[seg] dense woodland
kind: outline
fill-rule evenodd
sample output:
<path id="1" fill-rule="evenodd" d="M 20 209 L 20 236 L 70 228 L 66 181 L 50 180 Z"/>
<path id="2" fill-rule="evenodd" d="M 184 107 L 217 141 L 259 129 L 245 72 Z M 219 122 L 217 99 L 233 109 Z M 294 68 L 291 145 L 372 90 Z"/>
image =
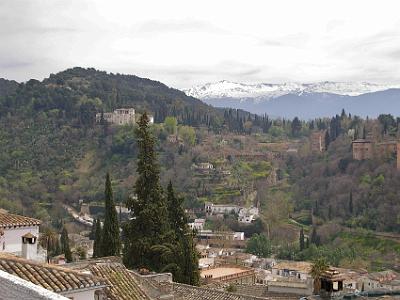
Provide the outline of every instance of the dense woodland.
<path id="1" fill-rule="evenodd" d="M 400 211 L 399 198 L 400 174 L 395 168 L 395 157 L 387 156 L 364 161 L 353 161 L 350 142 L 357 138 L 368 138 L 378 141 L 399 139 L 400 118 L 382 114 L 378 119 L 363 119 L 344 112 L 333 117 L 306 121 L 295 118 L 291 120 L 269 118 L 231 109 L 216 109 L 161 83 L 129 75 L 111 74 L 90 69 L 74 68 L 51 76 L 43 81 L 31 80 L 23 84 L 0 79 L 0 197 L 0 207 L 15 212 L 35 216 L 61 229 L 60 219 L 67 218 L 61 204 L 77 205 L 79 199 L 101 205 L 104 199 L 104 175 L 110 171 L 115 203 L 125 203 L 135 191 L 138 147 L 134 126 L 113 126 L 95 123 L 95 112 L 108 112 L 121 107 L 134 107 L 139 114 L 146 112 L 154 115 L 156 124 L 151 129 L 155 137 L 155 146 L 159 158 L 161 186 L 165 188 L 172 179 L 186 208 L 199 211 L 205 201 L 222 202 L 231 201 L 238 204 L 261 204 L 262 218 L 248 227 L 240 226 L 233 216 L 207 223 L 208 228 L 242 230 L 249 237 L 256 233 L 268 236 L 268 246 L 261 249 L 262 253 L 276 252 L 283 258 L 309 259 L 322 252 L 329 257 L 335 257 L 335 264 L 353 263 L 355 250 L 366 249 L 365 259 L 376 260 L 377 246 L 391 254 L 400 256 L 397 245 L 383 243 L 369 232 L 387 232 L 400 233 Z M 235 157 L 234 153 L 253 152 L 269 143 L 294 145 L 299 151 L 294 155 L 281 151 L 275 160 L 247 161 Z M 211 176 L 195 174 L 192 164 L 209 161 L 218 168 L 231 170 L 231 176 L 224 177 L 216 173 Z M 308 146 L 311 133 L 325 129 L 326 152 L 312 153 Z M 275 169 L 278 182 L 272 187 L 265 182 Z M 172 135 L 178 136 L 180 142 L 172 145 L 167 138 Z M 252 246 L 264 242 L 264 237 L 257 235 Z M 333 256 L 338 247 L 350 249 Z M 301 228 L 305 237 L 302 242 L 297 239 Z M 249 196 L 255 189 L 257 193 L 255 200 Z M 360 237 L 350 242 L 349 236 Z M 289 227 L 293 235 L 286 234 Z"/>

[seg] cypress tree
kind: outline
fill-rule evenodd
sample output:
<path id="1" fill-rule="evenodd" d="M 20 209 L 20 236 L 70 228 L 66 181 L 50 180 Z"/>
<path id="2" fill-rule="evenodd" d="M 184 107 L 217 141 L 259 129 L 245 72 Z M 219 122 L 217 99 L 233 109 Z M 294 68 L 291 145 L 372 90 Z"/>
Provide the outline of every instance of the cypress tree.
<path id="1" fill-rule="evenodd" d="M 303 228 L 301 228 L 300 233 L 299 239 L 300 251 L 303 251 L 305 248 L 304 236 L 304 232 Z"/>
<path id="2" fill-rule="evenodd" d="M 349 200 L 349 211 L 350 215 L 353 215 L 353 196 L 352 191 L 350 191 Z"/>
<path id="3" fill-rule="evenodd" d="M 110 177 L 108 172 L 106 176 L 105 189 L 105 216 L 101 240 L 101 256 L 119 256 L 121 248 L 120 233 L 118 221 L 117 210 L 116 212 L 113 196 Z"/>
<path id="4" fill-rule="evenodd" d="M 128 199 L 127 206 L 132 212 L 132 219 L 124 225 L 124 263 L 131 268 L 146 268 L 152 270 L 159 271 L 163 265 L 160 255 L 152 250 L 153 246 L 160 245 L 171 241 L 171 235 L 168 227 L 168 217 L 165 198 L 159 181 L 159 169 L 155 147 L 155 140 L 150 130 L 148 117 L 145 112 L 139 120 L 136 132 L 138 148 L 137 172 L 138 176 L 134 189 L 137 197 Z"/>
<path id="5" fill-rule="evenodd" d="M 93 247 L 93 258 L 95 258 L 102 257 L 102 253 L 101 249 L 102 245 L 102 232 L 101 223 L 100 219 L 95 219 L 94 221 L 95 231 L 95 235 Z"/>
<path id="6" fill-rule="evenodd" d="M 329 130 L 326 130 L 325 137 L 325 150 L 328 150 L 329 145 L 331 141 L 330 135 L 329 134 Z"/>
<path id="7" fill-rule="evenodd" d="M 95 240 L 96 224 L 96 219 L 94 219 L 91 229 L 91 231 L 89 235 L 89 239 L 91 240 Z"/>
<path id="8" fill-rule="evenodd" d="M 319 243 L 319 237 L 316 230 L 315 226 L 313 226 L 310 238 L 310 242 L 313 244 L 317 245 L 318 247 Z"/>
<path id="9" fill-rule="evenodd" d="M 178 261 L 176 263 L 178 267 L 174 279 L 179 282 L 194 285 L 199 285 L 198 255 L 193 239 L 193 233 L 187 224 L 188 220 L 182 204 L 184 199 L 176 196 L 172 183 L 170 182 L 167 188 L 167 202 L 169 223 L 174 235 L 176 247 L 181 248 L 177 252 L 181 254 L 182 257 L 177 257 Z"/>
<path id="10" fill-rule="evenodd" d="M 64 226 L 61 233 L 60 241 L 61 247 L 61 252 L 64 253 L 66 261 L 68 262 L 72 262 L 72 253 L 70 249 L 68 233 L 66 228 Z"/>

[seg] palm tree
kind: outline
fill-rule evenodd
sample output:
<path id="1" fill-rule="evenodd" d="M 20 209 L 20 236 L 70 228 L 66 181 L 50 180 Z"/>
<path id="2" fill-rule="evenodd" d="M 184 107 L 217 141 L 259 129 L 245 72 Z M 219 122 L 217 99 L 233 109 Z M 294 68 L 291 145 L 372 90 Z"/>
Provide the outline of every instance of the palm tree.
<path id="1" fill-rule="evenodd" d="M 182 258 L 182 254 L 180 250 L 180 245 L 169 243 L 162 243 L 164 244 L 155 245 L 151 247 L 151 251 L 158 256 L 161 264 L 160 272 L 171 272 L 174 277 L 174 281 L 182 280 L 182 270 L 179 263 Z"/>
<path id="2" fill-rule="evenodd" d="M 321 276 L 327 269 L 328 271 L 329 266 L 325 259 L 326 258 L 320 257 L 313 262 L 310 273 L 314 281 L 314 292 L 315 294 L 319 294 L 321 287 Z"/>
<path id="3" fill-rule="evenodd" d="M 50 228 L 46 227 L 41 234 L 40 239 L 40 243 L 42 247 L 44 247 L 47 251 L 47 262 L 49 263 L 51 255 L 54 254 L 58 241 L 58 236 L 56 232 Z"/>

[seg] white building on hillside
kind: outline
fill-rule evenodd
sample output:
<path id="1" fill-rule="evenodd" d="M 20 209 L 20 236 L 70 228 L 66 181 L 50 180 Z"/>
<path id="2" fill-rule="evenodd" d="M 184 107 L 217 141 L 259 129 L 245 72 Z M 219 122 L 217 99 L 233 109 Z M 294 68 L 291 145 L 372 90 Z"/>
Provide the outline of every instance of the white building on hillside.
<path id="1" fill-rule="evenodd" d="M 206 214 L 210 215 L 223 214 L 230 214 L 235 213 L 235 214 L 239 213 L 239 212 L 241 208 L 240 206 L 232 204 L 221 204 L 205 203 L 205 210 Z"/>
<path id="2" fill-rule="evenodd" d="M 256 207 L 253 207 L 249 208 L 241 208 L 238 215 L 238 220 L 240 223 L 244 223 L 249 224 L 253 222 L 258 218 L 259 214 L 259 209 Z"/>
<path id="3" fill-rule="evenodd" d="M 103 120 L 104 121 L 111 124 L 118 125 L 135 124 L 138 120 L 140 116 L 140 114 L 136 114 L 134 108 L 120 108 L 113 111 L 114 112 L 101 113 L 97 113 L 96 116 L 96 122 L 99 123 Z M 150 124 L 154 124 L 154 116 L 148 114 L 149 122 Z"/>
<path id="4" fill-rule="evenodd" d="M 103 113 L 97 113 L 96 116 L 96 122 L 101 122 L 102 119 L 107 122 L 111 124 L 119 125 L 134 124 L 135 122 L 135 109 L 133 108 L 124 108 L 122 109 L 117 109 L 113 111 L 115 112 Z"/>
<path id="5" fill-rule="evenodd" d="M 198 231 L 200 231 L 204 229 L 205 221 L 207 220 L 203 219 L 195 219 L 194 222 L 188 223 L 189 227 L 193 230 L 194 229 Z"/>

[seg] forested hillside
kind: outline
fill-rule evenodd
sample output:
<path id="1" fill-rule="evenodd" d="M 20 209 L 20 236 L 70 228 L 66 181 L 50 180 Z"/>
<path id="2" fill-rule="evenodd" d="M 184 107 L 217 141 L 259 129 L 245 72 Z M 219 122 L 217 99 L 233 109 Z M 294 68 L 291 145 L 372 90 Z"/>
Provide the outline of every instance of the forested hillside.
<path id="1" fill-rule="evenodd" d="M 156 123 L 163 122 L 167 116 L 174 116 L 179 124 L 179 135 L 186 139 L 186 147 L 179 150 L 180 156 L 184 157 L 187 150 L 201 132 L 228 130 L 238 132 L 252 132 L 249 123 L 252 119 L 257 130 L 268 130 L 271 122 L 268 118 L 254 116 L 242 111 L 231 110 L 225 111 L 213 108 L 194 98 L 186 96 L 183 92 L 168 87 L 162 83 L 130 75 L 111 74 L 93 69 L 73 68 L 51 76 L 43 81 L 32 80 L 22 83 L 0 79 L 0 206 L 13 211 L 36 216 L 45 220 L 58 213 L 61 203 L 75 202 L 82 197 L 90 201 L 101 200 L 103 178 L 106 171 L 112 172 L 118 201 L 126 200 L 126 195 L 131 192 L 135 170 L 136 144 L 133 126 L 121 126 L 117 127 L 95 124 L 95 112 L 108 112 L 120 107 L 134 107 L 138 113 L 147 112 L 154 115 Z M 164 147 L 167 135 L 173 133 L 165 131 L 163 127 L 155 125 L 154 129 L 160 141 L 160 147 Z M 176 149 L 172 148 L 169 155 L 162 156 L 163 171 L 167 172 L 172 165 L 171 158 Z M 191 157 L 187 157 L 184 168 L 191 168 Z"/>

